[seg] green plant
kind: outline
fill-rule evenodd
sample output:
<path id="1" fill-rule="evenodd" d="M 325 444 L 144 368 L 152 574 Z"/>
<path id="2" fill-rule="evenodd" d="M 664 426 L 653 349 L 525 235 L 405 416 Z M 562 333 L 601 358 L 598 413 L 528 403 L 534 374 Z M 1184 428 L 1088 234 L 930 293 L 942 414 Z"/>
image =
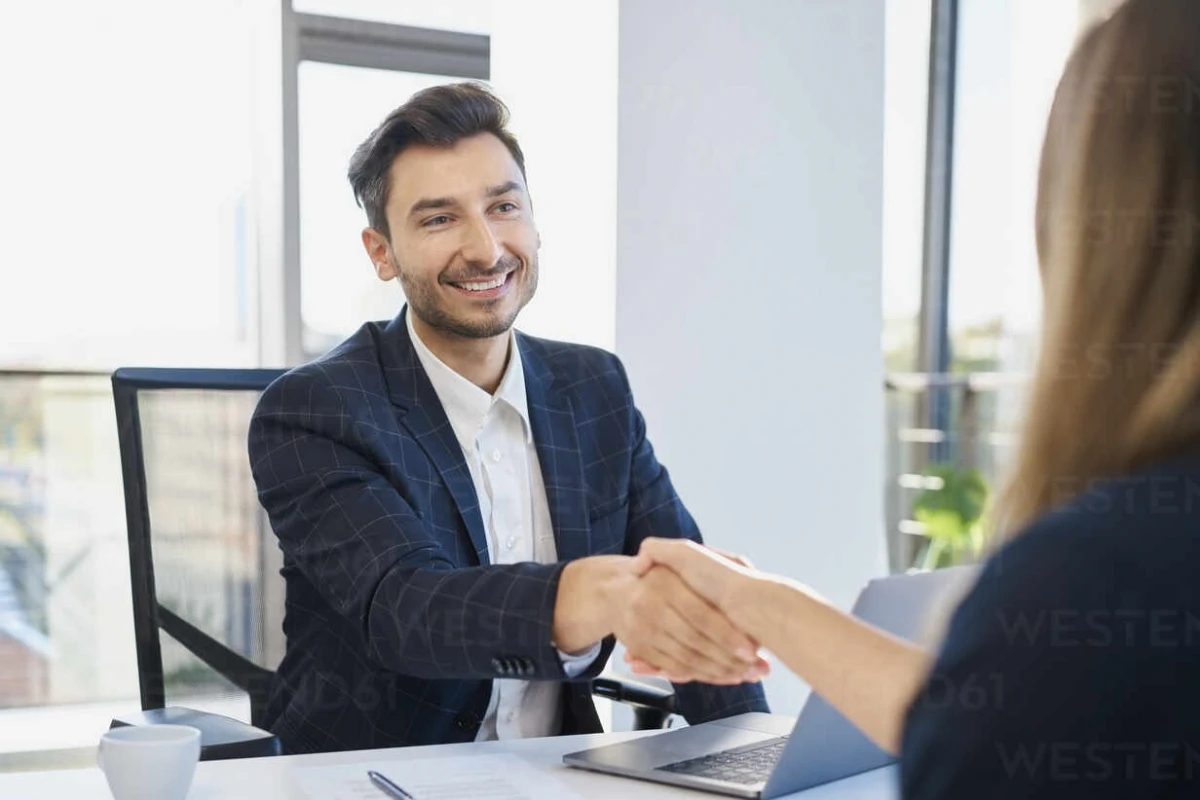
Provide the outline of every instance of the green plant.
<path id="1" fill-rule="evenodd" d="M 975 469 L 961 469 L 951 464 L 936 464 L 926 469 L 923 474 L 941 486 L 923 489 L 914 501 L 913 518 L 924 526 L 927 544 L 920 563 L 920 568 L 931 569 L 957 564 L 979 555 L 983 544 L 982 516 L 988 502 L 989 490 L 986 479 Z"/>

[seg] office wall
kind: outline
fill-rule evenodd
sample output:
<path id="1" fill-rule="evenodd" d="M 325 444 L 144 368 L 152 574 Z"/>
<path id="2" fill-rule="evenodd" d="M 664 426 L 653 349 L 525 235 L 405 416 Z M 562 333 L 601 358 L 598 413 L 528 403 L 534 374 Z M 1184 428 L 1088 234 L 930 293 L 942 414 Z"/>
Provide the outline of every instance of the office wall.
<path id="1" fill-rule="evenodd" d="M 625 0 L 620 4 L 616 341 L 657 451 L 711 543 L 746 553 L 759 565 L 805 580 L 845 609 L 868 578 L 887 571 L 883 531 L 883 427 L 881 343 L 881 275 L 884 0 L 742 0 Z M 779 670 L 766 684 L 775 711 L 797 713 L 808 690 L 800 681 Z"/>

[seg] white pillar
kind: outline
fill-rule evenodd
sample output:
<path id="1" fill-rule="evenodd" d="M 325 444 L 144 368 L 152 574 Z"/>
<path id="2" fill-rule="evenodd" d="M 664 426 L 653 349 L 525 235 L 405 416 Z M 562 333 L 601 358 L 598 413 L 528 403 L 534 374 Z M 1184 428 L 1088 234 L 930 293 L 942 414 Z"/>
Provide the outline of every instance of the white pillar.
<path id="1" fill-rule="evenodd" d="M 883 527 L 883 403 L 881 341 L 881 268 L 884 83 L 884 0 L 740 0 L 625 0 L 620 4 L 616 341 L 657 451 L 710 543 L 748 554 L 759 565 L 806 581 L 846 609 L 867 579 L 887 571 Z M 766 683 L 774 711 L 796 714 L 808 689 L 781 668 Z"/>

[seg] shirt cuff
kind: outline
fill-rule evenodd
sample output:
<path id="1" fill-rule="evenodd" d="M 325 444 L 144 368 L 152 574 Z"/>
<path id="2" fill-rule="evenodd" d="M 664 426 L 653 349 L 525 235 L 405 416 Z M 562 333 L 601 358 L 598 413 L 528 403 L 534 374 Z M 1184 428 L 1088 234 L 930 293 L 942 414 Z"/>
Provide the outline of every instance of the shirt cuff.
<path id="1" fill-rule="evenodd" d="M 602 648 L 602 643 L 598 642 L 582 654 L 576 655 L 568 654 L 560 650 L 557 651 L 567 678 L 574 678 L 585 672 L 599 656 Z"/>

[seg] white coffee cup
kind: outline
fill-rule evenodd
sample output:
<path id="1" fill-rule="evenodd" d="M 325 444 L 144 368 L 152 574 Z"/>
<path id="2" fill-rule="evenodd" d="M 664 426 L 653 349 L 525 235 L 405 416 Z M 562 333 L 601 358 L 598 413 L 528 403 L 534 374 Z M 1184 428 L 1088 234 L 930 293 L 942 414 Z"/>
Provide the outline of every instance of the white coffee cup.
<path id="1" fill-rule="evenodd" d="M 200 731 L 192 726 L 168 724 L 128 726 L 110 729 L 101 737 L 96 760 L 104 773 L 115 800 L 184 800 L 191 784 L 200 752 Z"/>

